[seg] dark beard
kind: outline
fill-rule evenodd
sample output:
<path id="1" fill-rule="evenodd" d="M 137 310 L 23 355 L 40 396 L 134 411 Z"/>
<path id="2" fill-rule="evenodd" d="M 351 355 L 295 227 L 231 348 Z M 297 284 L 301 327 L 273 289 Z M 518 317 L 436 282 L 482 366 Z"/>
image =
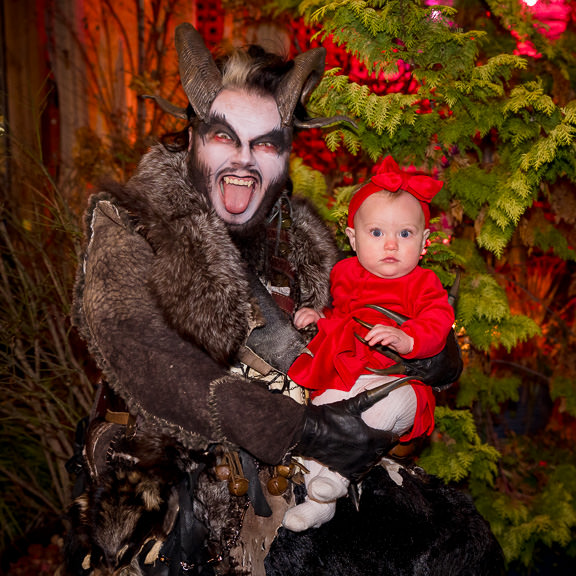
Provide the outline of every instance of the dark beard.
<path id="1" fill-rule="evenodd" d="M 232 238 L 243 243 L 252 238 L 257 238 L 265 227 L 267 217 L 284 190 L 287 189 L 289 180 L 288 171 L 288 163 L 286 163 L 285 168 L 281 175 L 270 183 L 258 208 L 250 220 L 241 224 L 225 224 Z M 198 161 L 193 149 L 189 152 L 188 161 L 188 171 L 190 180 L 193 187 L 208 199 L 210 199 L 209 174 L 207 167 Z"/>
<path id="2" fill-rule="evenodd" d="M 288 181 L 287 169 L 278 179 L 271 182 L 265 193 L 264 197 L 252 218 L 247 222 L 239 225 L 227 224 L 227 227 L 232 237 L 245 241 L 247 239 L 260 235 L 264 229 L 269 215 L 283 191 L 287 189 Z"/>

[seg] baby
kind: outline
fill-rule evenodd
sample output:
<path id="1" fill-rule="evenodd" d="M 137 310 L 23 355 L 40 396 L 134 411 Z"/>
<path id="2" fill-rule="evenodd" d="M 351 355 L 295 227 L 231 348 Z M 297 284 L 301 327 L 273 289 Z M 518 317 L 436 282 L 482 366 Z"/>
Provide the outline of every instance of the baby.
<path id="1" fill-rule="evenodd" d="M 420 175 L 401 170 L 391 157 L 387 157 L 374 177 L 356 192 L 349 205 L 347 235 L 356 256 L 341 261 L 334 266 L 331 275 L 332 306 L 320 312 L 305 307 L 295 312 L 294 323 L 298 329 L 317 322 L 318 334 L 308 345 L 308 352 L 301 355 L 290 368 L 289 375 L 297 384 L 310 389 L 311 401 L 316 404 L 329 403 L 351 397 L 393 379 L 370 372 L 369 368 L 383 369 L 395 363 L 372 346 L 386 346 L 406 358 L 427 358 L 442 350 L 454 321 L 454 311 L 448 301 L 447 293 L 434 273 L 418 266 L 429 235 L 429 202 L 444 184 L 428 175 Z M 416 381 L 410 381 L 363 413 L 363 419 L 371 427 L 394 431 L 404 442 L 433 432 L 435 400 L 430 387 Z M 314 460 L 305 460 L 304 465 L 311 473 L 306 475 L 307 500 L 286 512 L 282 525 L 294 532 L 320 526 L 334 516 L 337 499 L 347 494 L 349 481 Z M 378 305 L 409 317 L 400 327 L 367 305 Z M 355 317 L 373 326 L 363 337 L 369 346 L 359 341 L 354 334 L 362 329 Z"/>

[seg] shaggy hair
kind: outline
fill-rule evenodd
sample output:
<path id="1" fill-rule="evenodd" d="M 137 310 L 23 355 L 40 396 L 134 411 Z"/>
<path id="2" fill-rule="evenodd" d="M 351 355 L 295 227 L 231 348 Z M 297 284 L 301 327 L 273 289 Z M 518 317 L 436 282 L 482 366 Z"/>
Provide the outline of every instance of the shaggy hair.
<path id="1" fill-rule="evenodd" d="M 257 315 L 247 276 L 254 273 L 246 268 L 246 252 L 261 254 L 255 244 L 262 239 L 257 235 L 242 236 L 234 241 L 224 223 L 216 214 L 207 198 L 194 189 L 188 179 L 186 152 L 173 153 L 157 145 L 144 157 L 135 176 L 124 186 L 110 182 L 105 185 L 107 197 L 112 196 L 131 218 L 133 229 L 146 238 L 153 251 L 154 264 L 151 268 L 149 287 L 168 324 L 184 338 L 206 350 L 213 359 L 225 366 L 233 362 L 238 349 L 246 340 L 249 328 Z M 337 250 L 333 240 L 319 217 L 306 201 L 295 198 L 292 202 L 292 224 L 288 261 L 300 283 L 298 306 L 308 306 L 320 309 L 329 304 L 329 272 L 337 258 Z M 258 262 L 252 262 L 256 270 Z"/>
<path id="2" fill-rule="evenodd" d="M 275 95 L 278 85 L 287 72 L 294 66 L 293 62 L 285 59 L 278 55 L 267 52 L 259 46 L 252 45 L 244 49 L 236 49 L 227 56 L 216 61 L 217 66 L 222 70 L 222 81 L 224 89 L 242 89 L 256 92 L 262 95 Z"/>
<path id="3" fill-rule="evenodd" d="M 137 433 L 134 437 L 127 437 L 120 428 L 108 452 L 108 464 L 99 471 L 98 482 L 90 483 L 88 489 L 74 501 L 68 516 L 72 526 L 66 543 L 67 575 L 91 574 L 102 576 L 121 574 L 125 576 L 138 576 L 151 570 L 158 571 L 164 554 L 176 560 L 181 557 L 180 541 L 170 542 L 169 534 L 181 535 L 177 515 L 182 514 L 183 498 L 190 498 L 190 509 L 194 511 L 195 532 L 200 538 L 189 545 L 187 561 L 205 566 L 212 556 L 221 552 L 234 536 L 233 532 L 240 523 L 244 499 L 231 497 L 225 483 L 218 482 L 206 472 L 199 473 L 205 465 L 212 466 L 216 458 L 216 454 L 188 450 L 169 436 Z M 190 486 L 190 478 L 195 475 L 195 486 Z"/>
<path id="4" fill-rule="evenodd" d="M 382 467 L 375 467 L 363 482 L 359 510 L 347 498 L 339 499 L 335 518 L 319 528 L 296 534 L 281 527 L 265 560 L 266 576 L 365 576 L 369 574 L 384 576 L 502 576 L 504 572 L 504 557 L 500 546 L 469 496 L 412 466 L 400 468 L 403 483 L 399 487 Z M 178 492 L 184 478 L 206 460 L 205 454 L 187 451 L 169 438 L 146 435 L 129 439 L 122 437 L 113 445 L 108 466 L 99 481 L 74 503 L 71 516 L 75 527 L 69 540 L 67 552 L 69 574 L 83 574 L 81 565 L 100 576 L 122 573 L 127 576 L 158 573 L 159 565 L 151 563 L 173 529 L 179 505 Z M 245 498 L 230 497 L 225 483 L 217 482 L 204 473 L 200 477 L 193 499 L 196 519 L 209 535 L 201 549 L 194 551 L 200 562 L 210 558 L 214 551 L 228 551 L 227 543 L 235 542 L 234 530 L 240 525 Z M 226 555 L 218 573 L 233 575 L 246 574 L 245 567 L 235 564 Z M 305 488 L 296 486 L 300 499 Z"/>
<path id="5" fill-rule="evenodd" d="M 240 346 L 245 341 L 252 313 L 249 289 L 239 252 L 229 238 L 225 225 L 203 195 L 192 193 L 186 170 L 186 155 L 182 153 L 167 153 L 155 146 L 145 157 L 136 174 L 126 186 L 107 184 L 107 190 L 132 217 L 136 228 L 146 239 L 154 251 L 154 261 L 149 280 L 149 287 L 169 326 L 178 332 L 182 337 L 208 351 L 211 357 L 223 365 L 229 364 Z"/>

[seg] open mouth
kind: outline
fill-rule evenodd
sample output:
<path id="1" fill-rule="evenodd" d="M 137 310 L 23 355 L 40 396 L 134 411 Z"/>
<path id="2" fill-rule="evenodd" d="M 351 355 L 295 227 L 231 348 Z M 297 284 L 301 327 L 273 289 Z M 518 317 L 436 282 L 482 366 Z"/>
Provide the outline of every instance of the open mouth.
<path id="1" fill-rule="evenodd" d="M 220 189 L 223 202 L 226 211 L 232 214 L 240 214 L 246 211 L 252 199 L 256 183 L 255 177 L 224 176 L 220 183 Z"/>

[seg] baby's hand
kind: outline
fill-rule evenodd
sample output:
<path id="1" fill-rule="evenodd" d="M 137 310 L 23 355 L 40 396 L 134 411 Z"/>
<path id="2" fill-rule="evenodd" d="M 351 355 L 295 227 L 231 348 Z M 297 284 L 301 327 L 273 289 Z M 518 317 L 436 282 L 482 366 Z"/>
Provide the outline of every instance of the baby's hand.
<path id="1" fill-rule="evenodd" d="M 304 307 L 299 309 L 295 312 L 293 323 L 295 327 L 299 330 L 311 324 L 315 323 L 322 317 L 320 313 L 311 308 Z"/>
<path id="2" fill-rule="evenodd" d="M 391 348 L 399 354 L 407 354 L 412 351 L 414 343 L 414 339 L 398 328 L 377 324 L 365 335 L 365 340 L 372 346 L 376 344 L 380 344 Z"/>

